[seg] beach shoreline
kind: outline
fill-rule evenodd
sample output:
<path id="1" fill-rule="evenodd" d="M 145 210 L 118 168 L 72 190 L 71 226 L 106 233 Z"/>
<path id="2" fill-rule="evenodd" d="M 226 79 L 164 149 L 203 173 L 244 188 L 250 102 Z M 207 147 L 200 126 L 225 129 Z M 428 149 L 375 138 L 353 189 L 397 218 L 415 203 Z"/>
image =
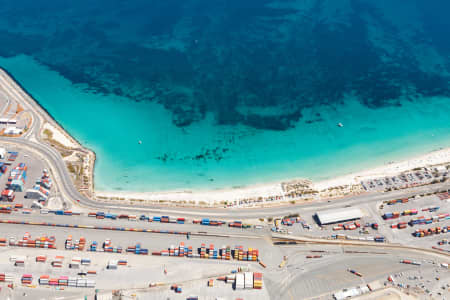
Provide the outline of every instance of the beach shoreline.
<path id="1" fill-rule="evenodd" d="M 291 198 L 286 197 L 286 191 L 282 188 L 287 181 L 263 183 L 237 188 L 228 188 L 213 190 L 202 190 L 151 192 L 115 191 L 95 191 L 96 197 L 101 199 L 114 198 L 118 200 L 147 201 L 164 203 L 170 201 L 175 201 L 189 203 L 201 204 L 201 202 L 211 205 L 221 203 L 223 204 L 246 199 L 256 199 L 264 197 L 279 197 L 280 202 L 285 202 L 291 200 Z M 310 182 L 310 188 L 314 191 L 321 193 L 339 187 L 344 187 L 348 188 L 360 185 L 361 181 L 397 175 L 418 168 L 437 166 L 450 164 L 450 148 L 437 149 L 428 153 L 405 160 L 397 162 L 390 162 L 378 167 L 360 171 L 317 182 L 312 182 L 302 179 L 293 179 L 293 181 L 299 181 Z M 361 189 L 359 193 L 366 192 Z"/>
<path id="2" fill-rule="evenodd" d="M 141 203 L 155 204 L 209 206 L 237 205 L 248 204 L 252 205 L 267 204 L 265 200 L 269 199 L 271 205 L 282 204 L 288 201 L 309 200 L 340 197 L 365 193 L 360 181 L 389 176 L 393 176 L 412 169 L 446 164 L 450 163 L 450 148 L 444 148 L 397 162 L 390 162 L 380 166 L 320 181 L 314 182 L 302 178 L 273 182 L 267 182 L 246 186 L 216 189 L 194 190 L 178 190 L 154 192 L 114 191 L 107 191 L 95 190 L 94 173 L 96 158 L 95 152 L 85 147 L 64 128 L 11 74 L 2 68 L 0 68 L 9 79 L 13 83 L 26 95 L 25 99 L 35 108 L 35 112 L 40 121 L 38 131 L 38 139 L 45 143 L 49 144 L 58 151 L 73 151 L 72 155 L 62 158 L 68 168 L 78 154 L 84 157 L 79 164 L 84 171 L 81 175 L 82 181 L 73 179 L 76 188 L 83 194 L 92 199 L 102 201 L 137 201 Z M 48 132 L 52 133 L 49 138 Z"/>

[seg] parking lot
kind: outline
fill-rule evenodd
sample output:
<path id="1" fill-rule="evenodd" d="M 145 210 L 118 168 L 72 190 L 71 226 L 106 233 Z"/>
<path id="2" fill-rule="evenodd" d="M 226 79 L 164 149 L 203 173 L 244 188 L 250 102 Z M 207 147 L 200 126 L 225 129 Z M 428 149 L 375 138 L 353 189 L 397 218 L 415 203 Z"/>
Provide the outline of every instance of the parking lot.
<path id="1" fill-rule="evenodd" d="M 14 192 L 15 196 L 14 202 L 0 201 L 0 204 L 22 204 L 24 208 L 30 208 L 34 200 L 25 198 L 26 190 L 30 189 L 34 186 L 37 179 L 41 178 L 43 171 L 46 167 L 42 160 L 36 159 L 32 154 L 25 150 L 14 147 L 10 147 L 0 144 L 0 148 L 1 147 L 5 148 L 8 152 L 18 152 L 17 158 L 13 161 L 9 160 L 11 154 L 7 153 L 5 158 L 0 160 L 0 162 L 5 164 L 7 168 L 6 172 L 0 176 L 0 188 L 1 190 L 5 189 L 11 170 L 15 167 L 20 163 L 24 163 L 27 167 L 25 184 L 24 184 L 22 192 L 18 191 Z"/>
<path id="2" fill-rule="evenodd" d="M 440 167 L 432 168 L 421 168 L 412 172 L 407 172 L 397 176 L 380 177 L 375 179 L 367 180 L 362 181 L 361 184 L 366 191 L 385 191 L 395 189 L 400 189 L 404 188 L 418 185 L 422 185 L 440 181 L 449 176 L 449 172 L 444 165 Z"/>
<path id="3" fill-rule="evenodd" d="M 387 242 L 408 245 L 416 245 L 420 247 L 429 248 L 433 246 L 437 246 L 438 241 L 446 238 L 446 234 L 437 234 L 424 237 L 415 237 L 411 234 L 417 229 L 423 229 L 450 226 L 450 220 L 447 218 L 443 218 L 430 224 L 417 224 L 413 226 L 408 225 L 403 229 L 391 228 L 392 224 L 396 225 L 400 222 L 407 222 L 420 217 L 427 219 L 440 215 L 444 215 L 450 212 L 450 203 L 447 199 L 441 200 L 438 195 L 422 196 L 410 197 L 406 203 L 398 203 L 394 205 L 388 205 L 382 202 L 375 203 L 368 203 L 352 206 L 360 209 L 364 216 L 358 220 L 327 225 L 319 225 L 314 217 L 315 211 L 307 211 L 299 214 L 300 223 L 295 223 L 291 226 L 280 225 L 280 231 L 295 236 L 304 236 L 318 238 L 332 238 L 337 235 L 351 239 L 366 239 L 379 236 L 384 237 Z M 353 230 L 335 230 L 339 224 L 360 224 Z M 401 217 L 394 219 L 384 220 L 381 215 L 391 212 L 399 212 Z M 415 215 L 407 215 L 403 216 L 402 213 L 416 208 L 419 212 Z M 438 211 L 430 212 L 425 209 L 439 207 Z M 439 246 L 444 249 L 450 250 L 450 246 L 448 244 Z M 378 225 L 377 229 L 372 228 L 374 223 Z"/>

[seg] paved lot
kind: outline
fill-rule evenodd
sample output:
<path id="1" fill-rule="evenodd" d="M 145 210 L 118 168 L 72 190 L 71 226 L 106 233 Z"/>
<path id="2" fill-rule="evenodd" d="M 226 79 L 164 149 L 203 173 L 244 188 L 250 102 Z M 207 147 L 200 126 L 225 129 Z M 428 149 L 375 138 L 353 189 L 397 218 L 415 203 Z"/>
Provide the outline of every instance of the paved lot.
<path id="1" fill-rule="evenodd" d="M 442 285 L 450 280 L 448 273 L 443 270 L 436 259 L 431 263 L 418 254 L 382 249 L 376 251 L 372 248 L 325 245 L 272 246 L 270 238 L 270 228 L 272 224 L 262 223 L 253 217 L 252 223 L 264 225 L 262 229 L 242 229 L 196 225 L 191 223 L 194 217 L 190 217 L 187 224 L 164 224 L 157 222 L 98 219 L 87 217 L 87 211 L 97 211 L 75 207 L 71 210 L 83 212 L 82 216 L 58 216 L 35 211 L 30 215 L 17 211 L 9 215 L 0 215 L 0 219 L 78 225 L 108 226 L 189 232 L 194 233 L 205 232 L 211 236 L 191 236 L 190 240 L 184 235 L 115 231 L 24 225 L 0 224 L 2 231 L 0 237 L 22 237 L 25 232 L 29 232 L 33 238 L 43 235 L 56 236 L 58 250 L 7 248 L 0 249 L 0 269 L 13 274 L 18 278 L 25 273 L 32 273 L 36 278 L 44 273 L 53 276 L 76 275 L 79 271 L 67 268 L 71 257 L 90 257 L 93 263 L 88 269 L 97 271 L 95 287 L 108 294 L 113 289 L 127 289 L 127 295 L 135 294 L 144 299 L 184 299 L 190 295 L 201 295 L 200 299 L 214 299 L 218 296 L 227 299 L 300 299 L 311 298 L 330 299 L 333 292 L 378 280 L 384 283 L 388 275 L 393 275 L 398 283 L 408 285 L 425 299 L 431 295 L 436 299 L 444 299 L 445 294 Z M 432 196 L 413 199 L 408 203 L 386 206 L 380 211 L 380 201 L 343 202 L 338 205 L 331 203 L 319 203 L 294 209 L 312 229 L 305 229 L 299 224 L 285 228 L 297 236 L 326 237 L 339 233 L 356 237 L 382 235 L 392 242 L 431 248 L 443 235 L 415 239 L 411 234 L 418 226 L 397 231 L 390 228 L 390 224 L 423 215 L 427 216 L 450 211 L 449 202 Z M 217 247 L 240 245 L 259 249 L 261 260 L 269 267 L 265 269 L 256 263 L 136 255 L 124 253 L 120 254 L 67 251 L 63 249 L 65 240 L 70 233 L 74 239 L 85 237 L 88 245 L 93 241 L 101 243 L 108 237 L 114 246 L 129 247 L 139 242 L 150 251 L 159 251 L 182 242 L 195 248 L 200 247 L 201 243 L 213 244 Z M 317 210 L 350 207 L 360 207 L 364 214 L 361 224 L 377 222 L 380 226 L 379 230 L 368 229 L 367 235 L 359 231 L 333 231 L 333 225 L 318 226 L 312 216 Z M 249 266 L 252 271 L 263 272 L 264 289 L 260 291 L 234 291 L 231 286 L 217 281 L 214 288 L 206 287 L 207 278 L 228 274 L 239 266 L 244 267 Z M 54 288 L 43 287 L 29 288 L 20 286 L 12 291 L 3 286 L 0 297 L 14 296 L 14 299 L 41 299 L 58 298 L 81 299 L 94 293 L 93 289 L 69 288 L 64 291 L 58 291 Z M 11 148 L 20 153 L 14 165 L 24 161 L 28 167 L 28 179 L 24 189 L 31 187 L 45 167 L 41 160 L 33 158 L 27 151 Z M 394 221 L 385 221 L 380 217 L 384 212 L 401 211 L 413 208 L 420 209 L 440 205 L 440 210 L 434 213 L 420 212 L 417 216 L 403 217 Z M 65 256 L 63 269 L 54 269 L 48 264 L 38 264 L 33 260 L 37 254 L 46 254 L 50 259 L 57 255 Z M 105 269 L 108 260 L 126 258 L 129 264 L 114 271 Z M 13 255 L 27 255 L 26 265 L 22 268 L 14 267 L 9 258 Z M 25 207 L 30 207 L 32 201 L 23 197 L 24 193 L 17 193 L 15 203 L 23 203 Z M 422 260 L 422 267 L 400 264 L 400 259 Z M 184 292 L 179 295 L 170 290 L 168 286 L 173 283 L 181 284 Z M 165 286 L 148 289 L 149 282 L 165 282 Z M 348 272 L 349 267 L 363 274 L 362 279 Z M 321 251 L 322 258 L 309 259 L 305 256 L 319 254 L 311 251 Z M 0 185 L 4 186 L 9 171 L 0 178 Z M 448 221 L 441 223 L 435 223 L 421 227 L 448 225 Z M 285 255 L 287 259 L 286 267 L 278 267 Z M 116 209 L 104 209 L 105 212 L 122 213 Z M 52 207 L 61 206 L 62 202 L 52 201 Z M 151 216 L 160 216 L 166 213 L 144 213 Z M 234 216 L 225 216 L 221 219 L 233 220 Z M 351 253 L 347 251 L 356 251 L 368 253 Z M 235 219 L 243 219 L 241 215 Z M 164 268 L 169 272 L 165 275 Z"/>
<path id="2" fill-rule="evenodd" d="M 26 190 L 32 188 L 35 184 L 36 180 L 41 177 L 43 171 L 46 167 L 42 161 L 34 158 L 34 156 L 29 152 L 25 150 L 16 147 L 6 146 L 0 143 L 0 147 L 4 148 L 9 152 L 18 152 L 18 155 L 15 161 L 8 161 L 9 154 L 7 154 L 5 158 L 0 160 L 2 162 L 8 165 L 7 173 L 0 175 L 0 190 L 3 190 L 6 186 L 7 180 L 10 174 L 10 171 L 20 163 L 25 163 L 27 167 L 27 179 L 26 179 L 23 192 L 15 192 L 16 197 L 13 203 L 0 200 L 0 204 L 23 204 L 25 208 L 30 208 L 34 199 L 25 199 Z"/>
<path id="3" fill-rule="evenodd" d="M 297 223 L 292 226 L 281 226 L 295 236 L 303 236 L 328 238 L 335 234 L 345 235 L 358 238 L 365 237 L 384 236 L 388 242 L 409 245 L 414 245 L 426 248 L 430 248 L 437 245 L 438 241 L 445 239 L 447 234 L 441 234 L 418 238 L 411 235 L 417 229 L 433 228 L 437 226 L 441 227 L 450 225 L 450 220 L 443 220 L 429 224 L 408 226 L 404 229 L 392 229 L 390 225 L 402 222 L 408 222 L 421 216 L 428 218 L 450 212 L 450 202 L 447 200 L 440 200 L 436 195 L 431 196 L 415 197 L 410 199 L 408 203 L 403 203 L 392 205 L 383 204 L 384 208 L 380 209 L 382 202 L 363 203 L 358 205 L 353 205 L 350 207 L 359 207 L 365 216 L 357 222 L 361 224 L 361 228 L 353 230 L 332 230 L 337 224 L 319 226 L 313 217 L 316 210 L 306 210 L 300 213 L 300 218 L 310 225 L 310 229 L 303 228 L 302 224 Z M 416 209 L 419 211 L 417 215 L 407 216 L 401 216 L 400 218 L 388 220 L 383 220 L 382 215 L 387 212 L 402 212 L 409 209 Z M 368 223 L 371 224 L 375 222 L 379 224 L 379 229 L 375 230 L 370 227 L 363 229 L 364 225 Z M 440 206 L 439 211 L 433 212 L 423 211 L 421 209 Z M 445 249 L 450 249 L 450 245 L 441 247 Z"/>
<path id="4" fill-rule="evenodd" d="M 113 244 L 125 247 L 141 242 L 143 247 L 153 250 L 161 250 L 173 245 L 178 245 L 182 240 L 187 245 L 198 246 L 202 243 L 213 244 L 217 246 L 241 244 L 245 247 L 254 247 L 260 250 L 262 259 L 269 267 L 265 269 L 255 263 L 194 259 L 170 257 L 142 256 L 130 254 L 97 253 L 61 250 L 29 249 L 13 247 L 0 250 L 0 268 L 6 272 L 17 274 L 31 273 L 35 275 L 49 274 L 53 276 L 64 275 L 75 275 L 78 271 L 67 268 L 71 257 L 90 257 L 93 264 L 84 270 L 97 270 L 96 283 L 99 290 L 110 290 L 114 288 L 136 288 L 135 292 L 143 297 L 149 296 L 180 299 L 188 295 L 201 295 L 206 298 L 221 295 L 228 299 L 239 297 L 246 299 L 291 299 L 301 299 L 323 294 L 324 299 L 330 299 L 331 292 L 379 279 L 386 280 L 388 275 L 419 269 L 423 277 L 433 279 L 439 263 L 439 259 L 432 259 L 436 264 L 425 262 L 420 254 L 381 250 L 376 253 L 370 248 L 358 248 L 329 245 L 325 246 L 314 245 L 273 247 L 265 238 L 251 240 L 247 238 L 193 237 L 188 241 L 185 236 L 171 236 L 134 232 L 105 232 L 97 230 L 54 228 L 43 228 L 27 225 L 12 225 L 2 224 L 7 237 L 13 236 L 17 238 L 27 231 L 34 237 L 44 234 L 56 236 L 57 248 L 61 249 L 68 234 L 72 234 L 74 239 L 84 236 L 88 244 L 93 240 L 100 242 L 109 237 Z M 228 274 L 239 266 L 249 266 L 252 270 L 264 273 L 264 284 L 268 290 L 234 292 L 231 287 L 223 283 L 217 283 L 215 288 L 206 287 L 207 278 Z M 57 255 L 64 255 L 64 268 L 55 269 L 46 264 L 38 264 L 34 262 L 34 257 L 39 254 L 46 254 L 49 259 Z M 174 294 L 167 286 L 148 290 L 140 290 L 146 288 L 149 282 L 181 283 L 184 290 L 182 296 Z M 113 270 L 105 270 L 108 259 L 128 259 L 129 266 Z M 9 259 L 10 255 L 24 255 L 28 257 L 25 267 L 20 269 L 13 266 Z M 419 267 L 399 263 L 400 259 L 410 259 L 423 261 L 423 265 Z M 89 294 L 93 291 L 72 288 L 68 291 L 80 294 Z M 436 282 L 425 282 L 425 289 L 436 290 Z M 323 258 L 309 259 L 305 255 L 315 254 L 318 249 Z M 348 267 L 362 273 L 364 277 L 360 278 L 348 272 Z M 283 256 L 287 256 L 287 265 L 283 268 L 278 268 Z M 46 288 L 38 287 L 37 293 L 41 293 Z M 369 253 L 347 253 L 355 250 Z M 33 295 L 35 289 L 29 289 L 28 294 Z M 444 279 L 449 276 L 448 272 L 442 275 Z M 166 276 L 163 271 L 165 266 L 168 271 Z"/>
<path id="5" fill-rule="evenodd" d="M 62 275 L 74 276 L 79 271 L 67 268 L 72 257 L 92 258 L 92 265 L 83 269 L 97 271 L 96 282 L 96 288 L 103 290 L 110 290 L 114 288 L 146 288 L 150 282 L 182 283 L 186 281 L 186 289 L 191 289 L 193 293 L 202 290 L 208 278 L 228 274 L 239 266 L 245 267 L 249 265 L 252 270 L 261 272 L 265 270 L 255 262 L 244 262 L 171 257 L 147 256 L 141 256 L 132 254 L 96 253 L 84 251 L 76 251 L 62 250 L 67 235 L 72 234 L 75 240 L 84 235 L 89 245 L 94 239 L 101 244 L 105 238 L 110 238 L 113 245 L 125 247 L 134 245 L 138 242 L 151 251 L 167 249 L 171 245 L 179 246 L 180 241 L 195 248 L 200 247 L 201 243 L 214 244 L 217 248 L 226 245 L 242 245 L 246 248 L 250 247 L 257 248 L 261 251 L 263 261 L 272 266 L 278 265 L 282 258 L 281 253 L 274 251 L 269 243 L 264 239 L 251 240 L 235 238 L 201 237 L 193 237 L 188 241 L 185 236 L 167 236 L 134 232 L 127 233 L 121 232 L 106 232 L 94 230 L 50 228 L 41 229 L 34 226 L 20 225 L 9 225 L 3 224 L 2 228 L 9 233 L 4 236 L 20 238 L 27 231 L 35 238 L 44 234 L 56 237 L 56 243 L 59 250 L 41 249 L 29 249 L 17 247 L 8 247 L 0 250 L 0 269 L 7 273 L 12 273 L 19 277 L 23 274 L 30 273 L 37 277 L 44 274 L 49 274 L 56 277 Z M 57 255 L 65 256 L 63 268 L 52 268 L 49 263 L 41 264 L 34 262 L 35 255 L 46 254 L 49 260 Z M 116 270 L 105 270 L 106 264 L 110 259 L 128 259 L 128 266 Z M 9 258 L 13 255 L 18 256 L 23 255 L 28 257 L 24 268 L 14 267 Z M 217 291 L 229 296 L 239 295 L 239 292 L 234 293 L 230 285 L 219 283 Z M 156 295 L 172 294 L 168 287 L 155 288 Z M 268 299 L 262 291 L 244 291 L 249 295 L 262 295 L 262 299 Z M 208 287 L 205 291 L 206 295 L 218 295 Z M 78 293 L 87 290 L 83 289 L 68 288 Z M 168 273 L 164 275 L 163 268 L 167 268 Z M 42 286 L 37 288 L 43 290 Z"/>

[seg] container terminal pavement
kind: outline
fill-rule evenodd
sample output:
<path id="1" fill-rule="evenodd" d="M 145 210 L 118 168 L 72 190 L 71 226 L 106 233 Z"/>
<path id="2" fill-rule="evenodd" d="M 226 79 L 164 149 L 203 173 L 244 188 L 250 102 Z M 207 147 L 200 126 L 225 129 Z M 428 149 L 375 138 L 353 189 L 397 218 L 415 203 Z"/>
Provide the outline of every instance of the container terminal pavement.
<path id="1" fill-rule="evenodd" d="M 333 203 L 319 203 L 295 209 L 300 215 L 283 218 L 283 214 L 273 218 L 212 218 L 193 216 L 167 215 L 117 209 L 93 209 L 61 199 L 55 175 L 50 167 L 33 152 L 18 146 L 8 147 L 0 183 L 7 192 L 2 193 L 0 247 L 0 298 L 22 299 L 76 299 L 93 298 L 97 292 L 98 298 L 112 299 L 113 295 L 135 296 L 141 299 L 185 299 L 197 296 L 201 299 L 214 299 L 220 297 L 227 299 L 306 299 L 320 295 L 326 299 L 341 296 L 344 289 L 369 295 L 385 285 L 404 289 L 425 299 L 431 295 L 437 299 L 448 297 L 448 273 L 445 268 L 448 263 L 448 244 L 439 244 L 446 236 L 435 233 L 422 238 L 413 236 L 416 226 L 427 228 L 431 224 L 415 225 L 404 229 L 392 228 L 393 223 L 420 216 L 403 215 L 403 211 L 419 211 L 437 227 L 448 226 L 448 218 L 432 219 L 437 210 L 421 210 L 439 206 L 437 213 L 444 215 L 449 211 L 448 196 L 439 186 L 439 193 L 426 196 L 408 196 L 409 200 L 390 205 L 384 200 L 375 200 L 336 209 Z M 383 219 L 382 216 L 399 210 L 398 219 Z M 369 236 L 386 238 L 380 243 L 370 241 Z M 358 228 L 353 230 L 334 231 L 341 223 L 343 228 Z M 419 262 L 421 265 L 401 263 L 405 260 Z M 298 242 L 303 237 L 309 237 L 308 242 Z M 377 223 L 377 229 L 365 225 Z M 419 250 L 406 248 L 414 244 Z M 347 226 L 353 222 L 360 226 Z M 400 246 L 390 249 L 391 244 Z"/>

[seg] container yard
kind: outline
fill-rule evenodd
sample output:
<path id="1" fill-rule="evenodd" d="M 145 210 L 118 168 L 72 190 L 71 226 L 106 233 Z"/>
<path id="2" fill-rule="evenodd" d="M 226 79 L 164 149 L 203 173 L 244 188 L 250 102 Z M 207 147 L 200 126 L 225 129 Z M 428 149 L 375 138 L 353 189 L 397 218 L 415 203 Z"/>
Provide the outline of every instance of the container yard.
<path id="1" fill-rule="evenodd" d="M 59 299 L 93 299 L 96 292 L 108 298 L 118 290 L 125 296 L 147 299 L 210 299 L 306 299 L 319 295 L 324 299 L 361 295 L 371 295 L 385 285 L 411 293 L 423 299 L 449 297 L 448 258 L 435 253 L 450 254 L 450 247 L 447 240 L 450 207 L 446 194 L 421 195 L 337 206 L 327 203 L 318 204 L 308 209 L 300 207 L 286 215 L 264 218 L 239 219 L 233 216 L 183 215 L 163 211 L 155 212 L 114 209 L 96 209 L 83 207 L 53 194 L 58 188 L 50 169 L 26 150 L 14 149 L 11 162 L 6 154 L 0 171 L 4 173 L 0 178 L 2 191 L 0 207 L 0 225 L 3 229 L 0 235 L 0 299 L 12 296 L 18 299 L 46 299 L 50 293 Z M 272 240 L 272 236 L 305 237 L 321 241 L 365 243 L 361 245 L 339 244 L 334 245 Z M 435 251 L 430 254 L 384 247 L 391 244 L 412 245 Z M 22 176 L 23 181 L 12 187 L 8 176 L 17 179 Z"/>
<path id="2" fill-rule="evenodd" d="M 51 175 L 42 160 L 35 159 L 31 153 L 25 150 L 7 147 L 8 152 L 6 156 L 0 163 L 0 172 L 2 176 L 0 176 L 1 202 L 8 203 L 13 203 L 13 205 L 20 205 L 25 208 L 31 208 L 34 201 L 44 203 L 51 194 L 52 182 Z M 40 197 L 33 195 L 31 198 L 31 191 L 35 191 Z"/>

